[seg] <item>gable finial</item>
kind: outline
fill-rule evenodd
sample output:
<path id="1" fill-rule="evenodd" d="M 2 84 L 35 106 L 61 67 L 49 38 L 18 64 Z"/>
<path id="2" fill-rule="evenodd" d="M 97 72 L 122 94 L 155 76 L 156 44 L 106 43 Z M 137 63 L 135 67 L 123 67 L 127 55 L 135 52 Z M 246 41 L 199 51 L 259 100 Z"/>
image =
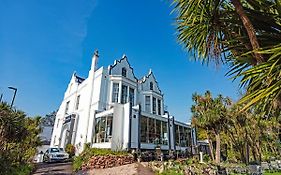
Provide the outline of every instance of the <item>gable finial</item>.
<path id="1" fill-rule="evenodd" d="M 92 58 L 92 61 L 91 70 L 94 70 L 94 72 L 97 68 L 97 64 L 99 56 L 98 50 L 96 49 Z"/>
<path id="2" fill-rule="evenodd" d="M 150 67 L 149 72 L 149 76 L 152 72 L 152 69 Z"/>
<path id="3" fill-rule="evenodd" d="M 122 58 L 124 59 L 127 58 L 126 54 L 123 54 Z"/>
<path id="4" fill-rule="evenodd" d="M 96 49 L 94 53 L 94 57 L 95 56 L 99 57 L 99 53 L 97 49 Z"/>

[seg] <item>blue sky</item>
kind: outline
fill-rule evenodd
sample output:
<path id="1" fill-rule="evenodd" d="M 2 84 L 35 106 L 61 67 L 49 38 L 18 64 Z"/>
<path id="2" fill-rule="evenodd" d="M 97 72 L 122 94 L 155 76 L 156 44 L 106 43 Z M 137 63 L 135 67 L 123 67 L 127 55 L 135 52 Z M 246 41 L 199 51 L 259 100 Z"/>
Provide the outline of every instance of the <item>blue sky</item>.
<path id="1" fill-rule="evenodd" d="M 207 89 L 216 94 L 220 93 L 235 100 L 239 97 L 238 81 L 233 82 L 223 75 L 228 71 L 225 67 L 203 66 L 198 62 L 191 61 L 192 57 L 177 43 L 174 22 L 174 15 L 170 13 L 172 9 L 168 1 L 162 0 L 146 0 L 138 1 L 122 0 L 118 1 L 112 0 L 5 0 L 1 0 L 0 13 L 0 93 L 4 93 L 4 100 L 10 102 L 14 93 L 6 87 L 13 86 L 18 88 L 18 93 L 15 102 L 16 106 L 30 115 L 44 115 L 59 107 L 67 85 L 73 72 L 77 71 L 80 76 L 86 76 L 90 67 L 92 54 L 96 48 L 100 52 L 99 66 L 106 66 L 113 63 L 115 59 L 121 58 L 125 53 L 134 69 L 137 78 L 147 74 L 151 67 L 164 94 L 165 102 L 170 112 L 178 119 L 185 122 L 191 117 L 190 108 L 192 104 L 191 97 L 193 92 L 204 93 Z"/>

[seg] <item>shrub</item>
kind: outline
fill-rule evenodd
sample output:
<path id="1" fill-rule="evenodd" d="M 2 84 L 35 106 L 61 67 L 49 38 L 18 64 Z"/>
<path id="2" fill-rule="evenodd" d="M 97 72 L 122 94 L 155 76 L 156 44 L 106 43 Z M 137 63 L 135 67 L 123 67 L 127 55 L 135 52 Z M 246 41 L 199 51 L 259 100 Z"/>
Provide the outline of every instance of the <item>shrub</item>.
<path id="1" fill-rule="evenodd" d="M 73 170 L 76 171 L 80 170 L 83 164 L 83 157 L 81 156 L 75 156 L 73 162 Z"/>
<path id="2" fill-rule="evenodd" d="M 75 154 L 75 147 L 71 144 L 67 144 L 65 150 L 69 155 L 71 159 Z"/>

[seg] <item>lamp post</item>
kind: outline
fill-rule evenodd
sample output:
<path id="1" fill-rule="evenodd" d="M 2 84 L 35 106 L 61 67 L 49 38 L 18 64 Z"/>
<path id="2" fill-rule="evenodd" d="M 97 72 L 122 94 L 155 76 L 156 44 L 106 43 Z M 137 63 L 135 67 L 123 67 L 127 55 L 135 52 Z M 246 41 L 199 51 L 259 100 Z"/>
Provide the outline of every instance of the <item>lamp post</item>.
<path id="1" fill-rule="evenodd" d="M 2 102 L 3 94 L 4 93 L 1 93 L 0 98 L 0 104 Z"/>
<path id="2" fill-rule="evenodd" d="M 17 91 L 17 88 L 11 87 L 12 86 L 8 87 L 9 89 L 14 90 L 14 93 L 13 98 L 11 103 L 11 107 L 12 107 L 14 102 Z"/>

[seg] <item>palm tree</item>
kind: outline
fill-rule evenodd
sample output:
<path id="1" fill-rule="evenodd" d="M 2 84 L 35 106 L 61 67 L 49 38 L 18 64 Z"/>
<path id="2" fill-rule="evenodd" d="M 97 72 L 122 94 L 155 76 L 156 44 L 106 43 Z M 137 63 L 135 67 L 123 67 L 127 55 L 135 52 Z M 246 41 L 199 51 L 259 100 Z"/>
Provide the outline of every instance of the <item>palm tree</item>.
<path id="1" fill-rule="evenodd" d="M 197 94 L 193 94 L 193 98 L 194 105 L 192 105 L 191 110 L 193 114 L 193 125 L 197 126 L 197 127 L 205 129 L 207 131 L 208 139 L 210 144 L 211 156 L 213 160 L 213 154 L 212 143 L 209 135 L 212 134 L 215 136 L 216 144 L 216 152 L 215 161 L 216 163 L 220 163 L 220 151 L 221 153 L 220 145 L 221 141 L 220 134 L 224 126 L 226 121 L 225 118 L 227 106 L 230 105 L 230 101 L 228 97 L 224 97 L 221 95 L 215 98 L 213 98 L 210 92 L 211 91 L 206 91 L 203 97 Z"/>
<path id="2" fill-rule="evenodd" d="M 281 41 L 281 6 L 280 0 L 233 0 L 229 1 L 225 0 L 174 0 L 174 10 L 177 14 L 176 23 L 177 21 L 178 40 L 186 49 L 194 54 L 194 58 L 208 64 L 210 61 L 214 61 L 216 64 L 225 63 L 229 66 L 229 71 L 227 75 L 234 77 L 232 78 L 242 77 L 241 83 L 241 87 L 247 87 L 246 97 L 241 99 L 241 104 L 246 102 L 249 104 L 244 106 L 243 110 L 249 109 L 249 107 L 255 104 L 264 104 L 268 106 L 273 106 L 281 103 L 281 97 L 280 84 L 281 76 L 279 73 L 281 61 L 280 57 Z M 265 109 L 267 113 L 271 110 Z"/>

